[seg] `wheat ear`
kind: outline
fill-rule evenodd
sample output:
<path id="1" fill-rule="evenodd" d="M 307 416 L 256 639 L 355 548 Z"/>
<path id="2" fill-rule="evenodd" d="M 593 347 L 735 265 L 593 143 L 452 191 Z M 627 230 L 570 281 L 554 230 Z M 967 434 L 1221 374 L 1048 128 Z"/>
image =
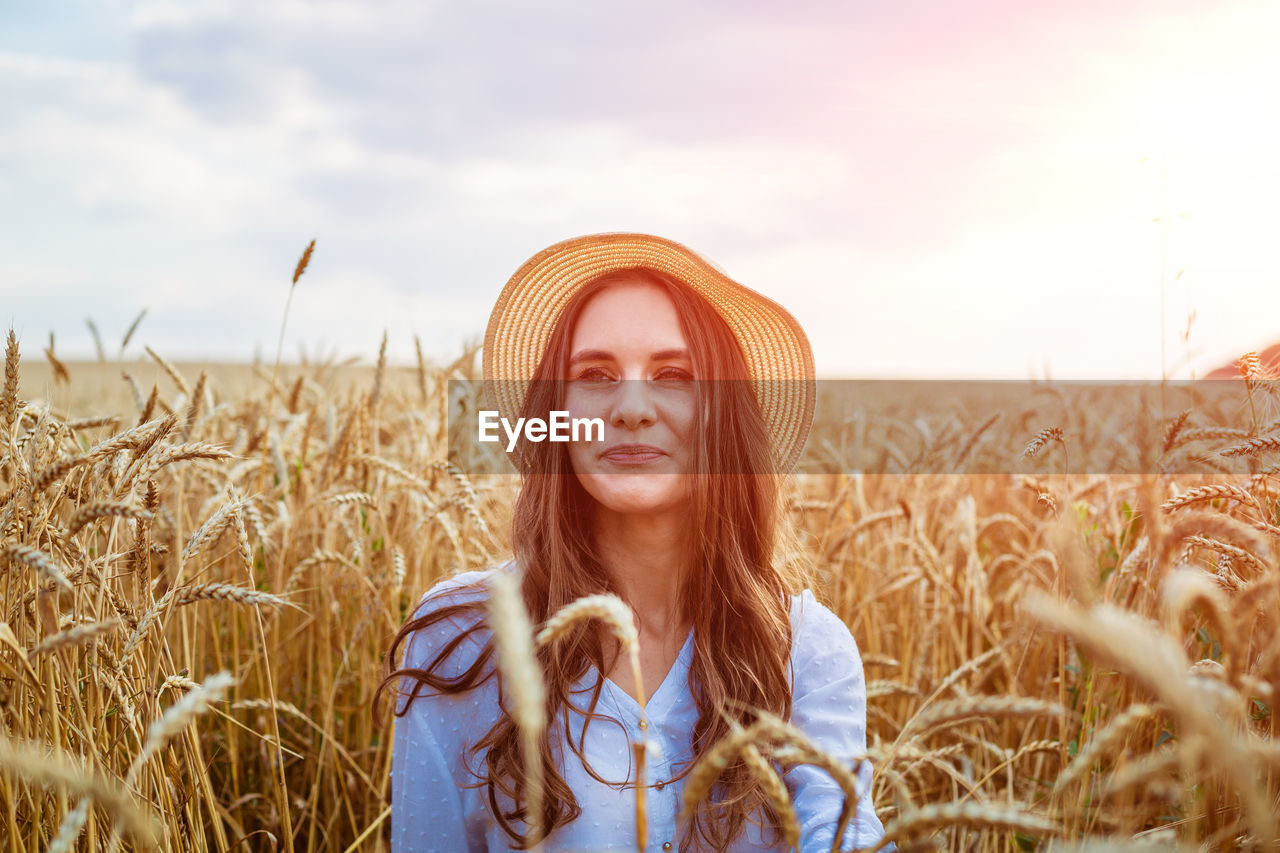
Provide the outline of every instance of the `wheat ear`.
<path id="1" fill-rule="evenodd" d="M 1166 513 L 1181 507 L 1208 500 L 1223 498 L 1241 502 L 1251 506 L 1257 506 L 1257 501 L 1249 492 L 1240 487 L 1227 484 L 1217 484 L 1193 488 L 1165 502 L 1161 507 Z"/>
<path id="2" fill-rule="evenodd" d="M 51 752 L 41 745 L 24 743 L 0 736 L 0 768 L 34 783 L 61 787 L 70 795 L 82 798 L 89 797 L 99 803 L 111 814 L 115 827 L 122 827 L 133 836 L 153 847 L 158 846 L 161 837 L 153 813 L 139 808 L 125 790 L 120 788 L 117 783 L 102 777 L 88 768 L 73 764 L 59 751 Z"/>
<path id="3" fill-rule="evenodd" d="M 48 853 L 70 853 L 74 848 L 75 841 L 79 836 L 87 819 L 90 802 L 90 797 L 82 796 L 73 810 L 67 813 L 59 827 L 58 833 L 48 848 Z"/>
<path id="4" fill-rule="evenodd" d="M 223 600 L 245 605 L 262 604 L 280 606 L 289 604 L 287 599 L 273 594 L 225 583 L 207 583 L 173 588 L 160 600 L 147 610 L 139 620 L 138 625 L 127 640 L 121 653 L 119 667 L 123 667 L 151 627 L 156 622 L 169 606 L 181 606 L 204 600 Z"/>
<path id="5" fill-rule="evenodd" d="M 131 787 L 140 771 L 171 737 L 181 732 L 212 703 L 220 700 L 235 682 L 229 672 L 220 672 L 206 678 L 203 684 L 191 690 L 169 708 L 161 718 L 151 724 L 142 750 L 131 764 L 126 776 L 126 785 Z"/>
<path id="6" fill-rule="evenodd" d="M 1060 791 L 1077 779 L 1114 745 L 1120 741 L 1130 727 L 1136 723 L 1150 718 L 1158 712 L 1156 706 L 1148 704 L 1137 704 L 1128 708 L 1109 722 L 1101 731 L 1096 731 L 1086 746 L 1060 774 L 1054 785 L 1055 790 Z"/>
<path id="7" fill-rule="evenodd" d="M 1238 444 L 1220 450 L 1219 455 L 1228 457 L 1237 456 L 1251 456 L 1269 451 L 1280 450 L 1280 436 L 1264 436 L 1247 439 Z"/>
<path id="8" fill-rule="evenodd" d="M 648 724 L 644 709 L 647 704 L 639 660 L 639 639 L 632 610 L 619 598 L 611 593 L 581 597 L 562 608 L 547 621 L 537 637 L 537 643 L 541 646 L 554 640 L 568 631 L 580 620 L 596 618 L 604 622 L 613 632 L 628 655 L 633 677 L 637 701 L 641 709 L 640 728 L 647 734 Z M 642 737 L 633 747 L 637 764 L 636 807 L 637 843 L 642 851 L 647 845 L 647 825 L 645 791 L 645 741 Z"/>
<path id="9" fill-rule="evenodd" d="M 946 827 L 959 827 L 969 829 L 999 829 L 1057 835 L 1061 830 L 1057 824 L 1045 818 L 1015 807 L 1003 807 L 967 801 L 945 803 L 925 805 L 904 814 L 886 828 L 884 837 L 874 850 L 883 849 L 889 842 L 903 840 Z"/>
<path id="10" fill-rule="evenodd" d="M 780 821 L 785 841 L 790 848 L 798 848 L 800 837 L 800 828 L 797 814 L 788 792 L 781 778 L 754 744 L 747 744 L 741 752 L 745 764 L 760 784 Z"/>
<path id="11" fill-rule="evenodd" d="M 643 708 L 646 703 L 638 656 L 639 647 L 638 634 L 631 609 L 616 595 L 601 594 L 582 597 L 562 608 L 545 623 L 537 638 L 538 645 L 544 645 L 553 641 L 567 632 L 580 621 L 590 619 L 599 619 L 611 629 L 629 656 L 639 704 Z"/>
<path id="12" fill-rule="evenodd" d="M 36 570 L 43 579 L 48 580 L 67 590 L 73 589 L 62 568 L 53 562 L 51 558 L 43 552 L 30 546 L 15 543 L 5 546 L 4 552 L 12 561 L 21 563 Z"/>
<path id="13" fill-rule="evenodd" d="M 152 518 L 152 514 L 144 509 L 125 504 L 108 502 L 98 502 L 82 506 L 71 518 L 68 528 L 68 536 L 73 536 L 89 522 L 99 518 L 114 517 L 147 520 Z"/>
<path id="14" fill-rule="evenodd" d="M 53 652 L 69 646 L 84 644 L 95 640 L 118 627 L 122 623 L 117 619 L 113 618 L 79 625 L 49 636 L 31 650 L 28 656 L 32 657 Z"/>

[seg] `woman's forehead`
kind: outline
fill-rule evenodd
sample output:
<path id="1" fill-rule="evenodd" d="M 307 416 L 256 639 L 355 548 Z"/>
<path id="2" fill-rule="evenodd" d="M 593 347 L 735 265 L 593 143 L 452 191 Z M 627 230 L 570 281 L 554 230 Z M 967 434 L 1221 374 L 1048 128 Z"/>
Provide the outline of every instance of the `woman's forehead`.
<path id="1" fill-rule="evenodd" d="M 584 305 L 575 325 L 570 352 L 575 353 L 582 349 L 603 350 L 644 347 L 660 350 L 686 349 L 687 344 L 675 306 L 665 289 L 642 279 L 609 284 L 590 298 Z"/>

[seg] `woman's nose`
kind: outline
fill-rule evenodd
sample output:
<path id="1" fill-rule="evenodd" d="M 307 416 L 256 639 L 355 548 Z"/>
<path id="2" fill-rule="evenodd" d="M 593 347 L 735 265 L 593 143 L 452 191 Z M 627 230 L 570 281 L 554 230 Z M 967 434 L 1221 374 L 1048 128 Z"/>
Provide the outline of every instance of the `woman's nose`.
<path id="1" fill-rule="evenodd" d="M 611 422 L 616 426 L 634 429 L 654 423 L 656 419 L 656 413 L 648 383 L 644 380 L 628 379 L 620 381 L 616 399 L 611 415 Z"/>

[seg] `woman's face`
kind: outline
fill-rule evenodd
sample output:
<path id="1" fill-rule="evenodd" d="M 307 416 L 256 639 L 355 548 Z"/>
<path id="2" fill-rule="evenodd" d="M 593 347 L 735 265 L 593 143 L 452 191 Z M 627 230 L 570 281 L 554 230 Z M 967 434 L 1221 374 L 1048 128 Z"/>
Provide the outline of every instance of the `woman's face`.
<path id="1" fill-rule="evenodd" d="M 693 369 L 689 349 L 672 302 L 663 289 L 639 278 L 610 285 L 591 297 L 581 310 L 571 341 L 566 405 L 571 417 L 600 418 L 604 423 L 604 441 L 580 441 L 569 444 L 571 464 L 585 490 L 605 509 L 624 514 L 655 514 L 681 510 L 689 499 L 693 433 L 696 411 Z"/>

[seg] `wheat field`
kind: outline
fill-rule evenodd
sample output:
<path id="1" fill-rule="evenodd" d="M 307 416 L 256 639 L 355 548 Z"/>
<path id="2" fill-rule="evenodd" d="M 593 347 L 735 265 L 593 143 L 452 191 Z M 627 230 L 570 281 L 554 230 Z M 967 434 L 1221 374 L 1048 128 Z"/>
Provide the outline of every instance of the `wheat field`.
<path id="1" fill-rule="evenodd" d="M 470 475 L 445 461 L 448 379 L 476 377 L 474 351 L 447 366 L 353 368 L 321 363 L 280 368 L 173 366 L 154 353 L 146 363 L 52 364 L 10 334 L 0 412 L 0 567 L 0 850 L 384 850 L 389 832 L 390 725 L 369 708 L 388 640 L 427 588 L 453 571 L 493 564 L 504 556 L 513 477 Z M 1273 425 L 1223 425 L 1192 408 L 1133 441 L 1154 443 L 1161 455 L 1239 447 L 1249 473 L 1196 478 L 1160 472 L 1144 475 L 795 475 L 788 485 L 789 517 L 817 593 L 848 623 L 861 649 L 868 680 L 868 742 L 877 812 L 902 850 L 1262 850 L 1280 841 L 1280 763 L 1272 710 L 1280 680 L 1277 487 L 1267 462 Z M 956 424 L 930 449 L 970 457 L 1088 452 L 1088 432 L 1030 411 Z M 779 815 L 789 813 L 776 771 L 802 761 L 848 773 L 781 721 L 762 717 L 693 773 L 690 797 L 707 793 L 717 761 L 741 753 L 766 783 Z M 502 661 L 528 660 L 530 637 L 514 633 Z M 576 615 L 612 618 L 627 629 L 609 603 L 595 602 Z M 815 438 L 837 439 L 844 425 L 838 420 L 815 425 Z M 1266 389 L 1237 382 L 1240 399 Z"/>

